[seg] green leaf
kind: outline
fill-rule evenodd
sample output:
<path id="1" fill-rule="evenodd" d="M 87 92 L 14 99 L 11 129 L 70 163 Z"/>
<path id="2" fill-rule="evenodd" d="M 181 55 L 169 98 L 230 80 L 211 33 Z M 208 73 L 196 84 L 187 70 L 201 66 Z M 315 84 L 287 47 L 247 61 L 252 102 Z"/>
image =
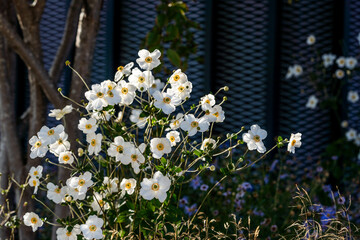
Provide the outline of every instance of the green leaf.
<path id="1" fill-rule="evenodd" d="M 157 17 L 157 25 L 161 28 L 166 24 L 167 20 L 167 18 L 165 14 L 159 14 Z"/>
<path id="2" fill-rule="evenodd" d="M 147 43 L 148 47 L 151 47 L 160 43 L 161 37 L 161 36 L 158 32 L 152 31 L 148 33 L 147 39 Z"/>
<path id="3" fill-rule="evenodd" d="M 177 67 L 180 67 L 181 65 L 181 61 L 180 57 L 177 52 L 171 49 L 168 49 L 167 52 L 167 56 L 172 64 Z"/>

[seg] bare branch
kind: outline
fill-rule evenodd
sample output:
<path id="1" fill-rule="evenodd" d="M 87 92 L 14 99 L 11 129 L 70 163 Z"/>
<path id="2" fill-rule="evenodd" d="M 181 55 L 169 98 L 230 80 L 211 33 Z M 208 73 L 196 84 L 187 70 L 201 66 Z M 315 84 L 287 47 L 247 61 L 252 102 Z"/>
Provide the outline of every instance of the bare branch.
<path id="1" fill-rule="evenodd" d="M 69 54 L 75 40 L 79 19 L 79 17 L 81 10 L 82 1 L 78 0 L 73 0 L 68 10 L 67 19 L 64 32 L 61 43 L 58 49 L 50 70 L 49 73 L 50 77 L 55 84 L 59 81 L 62 71 L 64 67 L 64 63 Z"/>

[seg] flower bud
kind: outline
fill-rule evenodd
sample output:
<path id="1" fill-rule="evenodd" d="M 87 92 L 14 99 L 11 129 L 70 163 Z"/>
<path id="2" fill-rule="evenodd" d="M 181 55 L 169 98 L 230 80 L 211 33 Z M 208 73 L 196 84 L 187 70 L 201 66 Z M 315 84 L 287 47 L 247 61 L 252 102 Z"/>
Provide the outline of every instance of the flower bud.
<path id="1" fill-rule="evenodd" d="M 66 60 L 65 65 L 68 66 L 70 65 L 70 61 L 68 60 Z"/>
<path id="2" fill-rule="evenodd" d="M 225 92 L 229 91 L 229 87 L 227 86 L 225 86 L 224 89 Z"/>
<path id="3" fill-rule="evenodd" d="M 62 88 L 58 88 L 58 92 L 62 92 Z"/>
<path id="4" fill-rule="evenodd" d="M 84 154 L 84 150 L 82 148 L 78 148 L 78 156 L 80 157 Z"/>
<path id="5" fill-rule="evenodd" d="M 215 171 L 215 167 L 216 166 L 212 165 L 209 167 L 210 171 Z"/>
<path id="6" fill-rule="evenodd" d="M 223 101 L 227 101 L 227 96 L 224 96 L 223 99 Z"/>

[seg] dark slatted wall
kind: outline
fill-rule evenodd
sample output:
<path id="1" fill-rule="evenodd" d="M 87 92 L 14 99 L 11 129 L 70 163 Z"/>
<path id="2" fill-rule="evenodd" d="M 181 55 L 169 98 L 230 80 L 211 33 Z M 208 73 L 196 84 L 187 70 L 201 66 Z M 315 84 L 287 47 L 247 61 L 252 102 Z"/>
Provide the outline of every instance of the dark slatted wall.
<path id="1" fill-rule="evenodd" d="M 281 135 L 288 137 L 290 133 L 300 132 L 304 134 L 302 139 L 303 145 L 298 151 L 297 156 L 315 156 L 320 154 L 324 149 L 329 140 L 330 131 L 331 131 L 329 119 L 327 113 L 318 109 L 313 110 L 305 107 L 309 96 L 315 93 L 305 77 L 286 79 L 285 76 L 290 65 L 299 64 L 305 69 L 309 67 L 310 57 L 317 58 L 313 54 L 310 47 L 306 45 L 306 40 L 308 35 L 313 34 L 316 36 L 316 48 L 323 53 L 332 53 L 332 48 L 333 4 L 332 0 L 314 1 L 310 5 L 308 1 L 296 1 L 290 4 L 285 0 L 283 2 L 281 29 L 281 76 L 279 112 L 279 130 Z"/>

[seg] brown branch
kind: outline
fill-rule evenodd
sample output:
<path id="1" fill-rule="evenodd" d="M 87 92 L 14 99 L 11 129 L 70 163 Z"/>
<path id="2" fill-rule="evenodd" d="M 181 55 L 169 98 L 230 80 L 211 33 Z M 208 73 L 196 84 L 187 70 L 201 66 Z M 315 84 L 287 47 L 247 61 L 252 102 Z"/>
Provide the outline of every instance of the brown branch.
<path id="1" fill-rule="evenodd" d="M 65 61 L 72 47 L 75 40 L 79 19 L 79 16 L 81 11 L 82 1 L 80 0 L 73 0 L 70 6 L 68 11 L 66 23 L 63 36 L 60 45 L 58 49 L 50 70 L 49 73 L 50 77 L 55 84 L 59 81 L 62 71 L 65 65 Z"/>
<path id="2" fill-rule="evenodd" d="M 57 91 L 55 86 L 51 80 L 48 74 L 44 68 L 41 62 L 37 59 L 32 51 L 26 46 L 24 42 L 20 37 L 13 29 L 13 28 L 6 18 L 0 13 L 0 33 L 6 38 L 7 42 L 12 48 L 20 57 L 22 59 L 29 69 L 31 69 L 36 77 L 36 80 L 41 87 L 46 96 L 53 105 L 57 108 L 61 108 L 64 106 L 64 102 Z"/>

